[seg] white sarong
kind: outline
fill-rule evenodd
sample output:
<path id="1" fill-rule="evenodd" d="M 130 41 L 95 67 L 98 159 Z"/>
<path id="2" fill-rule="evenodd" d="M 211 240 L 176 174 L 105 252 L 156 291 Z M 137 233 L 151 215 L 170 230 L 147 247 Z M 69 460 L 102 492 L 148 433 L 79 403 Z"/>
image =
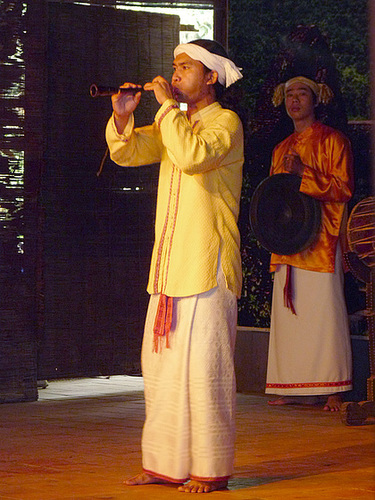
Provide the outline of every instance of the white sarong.
<path id="1" fill-rule="evenodd" d="M 147 472 L 173 482 L 184 482 L 188 479 L 215 480 L 228 478 L 233 472 L 235 429 L 235 403 L 236 391 L 234 367 L 234 350 L 237 321 L 237 301 L 235 295 L 226 288 L 223 273 L 218 271 L 218 286 L 207 292 L 193 296 L 173 299 L 173 318 L 169 337 L 170 347 L 166 348 L 164 337 L 158 353 L 153 352 L 154 341 L 153 328 L 159 295 L 151 295 L 146 320 L 142 352 L 142 369 L 145 389 L 146 417 L 142 438 L 143 469 Z"/>
<path id="2" fill-rule="evenodd" d="M 271 318 L 270 339 L 266 386 L 266 393 L 282 395 L 324 395 L 351 390 L 352 386 L 351 346 L 348 319 L 343 289 L 343 275 L 340 254 L 338 250 L 335 267 L 335 273 L 316 272 L 293 268 L 292 273 L 293 302 L 296 312 L 296 316 L 284 304 L 283 292 L 286 276 L 286 265 L 278 265 L 274 278 Z"/>

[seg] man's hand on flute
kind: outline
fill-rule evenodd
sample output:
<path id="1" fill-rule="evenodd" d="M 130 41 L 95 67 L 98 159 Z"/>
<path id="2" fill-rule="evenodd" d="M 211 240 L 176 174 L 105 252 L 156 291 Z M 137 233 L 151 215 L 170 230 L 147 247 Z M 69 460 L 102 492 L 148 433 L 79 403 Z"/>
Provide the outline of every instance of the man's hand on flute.
<path id="1" fill-rule="evenodd" d="M 154 91 L 155 97 L 161 106 L 167 99 L 172 99 L 173 97 L 172 89 L 170 84 L 167 80 L 160 76 L 156 76 L 152 81 L 145 84 L 143 88 L 147 91 Z"/>
<path id="2" fill-rule="evenodd" d="M 140 92 L 138 92 L 134 95 L 130 93 L 123 93 L 119 92 L 111 97 L 114 114 L 115 123 L 118 133 L 122 134 L 128 122 L 130 116 L 134 111 L 137 107 L 140 101 L 141 97 L 141 90 L 143 88 L 138 85 L 130 83 L 125 83 L 119 88 L 139 88 Z"/>

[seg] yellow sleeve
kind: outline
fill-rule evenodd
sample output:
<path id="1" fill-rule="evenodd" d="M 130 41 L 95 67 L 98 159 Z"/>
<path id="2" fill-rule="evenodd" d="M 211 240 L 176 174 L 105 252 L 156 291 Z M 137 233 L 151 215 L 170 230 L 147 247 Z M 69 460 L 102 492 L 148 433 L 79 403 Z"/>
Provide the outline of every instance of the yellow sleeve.
<path id="1" fill-rule="evenodd" d="M 132 114 L 123 134 L 119 134 L 116 129 L 113 114 L 107 123 L 106 132 L 106 139 L 109 149 L 111 159 L 120 166 L 136 166 L 147 165 L 160 162 L 161 158 L 162 146 L 160 133 L 155 124 L 138 128 L 134 128 L 134 118 Z"/>
<path id="2" fill-rule="evenodd" d="M 157 113 L 155 120 L 160 130 L 163 144 L 171 161 L 186 174 L 191 175 L 203 173 L 230 164 L 232 160 L 230 154 L 234 147 L 242 147 L 242 125 L 237 114 L 229 110 L 224 110 L 206 127 L 195 134 L 186 116 L 179 108 L 175 100 L 167 100 Z"/>

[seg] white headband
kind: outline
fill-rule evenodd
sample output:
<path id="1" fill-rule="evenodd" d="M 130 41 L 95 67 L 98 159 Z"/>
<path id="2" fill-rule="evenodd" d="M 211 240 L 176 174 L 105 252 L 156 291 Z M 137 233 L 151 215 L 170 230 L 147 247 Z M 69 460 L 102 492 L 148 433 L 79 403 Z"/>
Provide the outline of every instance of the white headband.
<path id="1" fill-rule="evenodd" d="M 218 80 L 221 85 L 228 87 L 236 81 L 242 78 L 244 76 L 240 73 L 240 69 L 230 59 L 212 53 L 197 44 L 191 43 L 181 44 L 176 47 L 174 51 L 174 57 L 177 57 L 180 53 L 185 53 L 194 60 L 198 60 L 211 70 L 217 71 L 218 75 Z"/>

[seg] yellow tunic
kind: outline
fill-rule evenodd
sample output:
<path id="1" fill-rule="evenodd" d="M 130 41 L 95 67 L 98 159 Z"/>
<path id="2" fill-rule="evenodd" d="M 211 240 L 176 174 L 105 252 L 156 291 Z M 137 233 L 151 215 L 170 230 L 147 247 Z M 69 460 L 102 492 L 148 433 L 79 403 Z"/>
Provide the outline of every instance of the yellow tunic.
<path id="1" fill-rule="evenodd" d="M 147 289 L 150 294 L 161 293 L 171 297 L 182 297 L 203 293 L 217 286 L 217 269 L 219 253 L 227 287 L 239 297 L 241 293 L 242 274 L 240 252 L 240 237 L 237 225 L 242 179 L 243 151 L 243 130 L 239 118 L 234 112 L 223 108 L 216 102 L 194 114 L 189 122 L 185 113 L 180 110 L 176 101 L 169 99 L 159 109 L 152 125 L 134 129 L 134 120 L 130 120 L 123 134 L 118 134 L 112 116 L 107 125 L 106 136 L 112 160 L 122 166 L 139 166 L 160 162 L 155 229 L 155 240 Z"/>
<path id="2" fill-rule="evenodd" d="M 321 272 L 334 272 L 336 249 L 345 212 L 346 202 L 351 198 L 353 190 L 353 162 L 351 149 L 349 141 L 343 134 L 317 121 L 310 127 L 299 134 L 295 132 L 274 148 L 271 170 L 271 175 L 285 172 L 282 164 L 284 155 L 294 151 L 299 155 L 303 163 L 307 166 L 304 171 L 300 191 L 321 201 L 322 215 L 321 229 L 314 243 L 307 249 L 297 254 L 286 256 L 272 254 L 270 270 L 275 271 L 277 264 L 286 264 L 306 270 Z"/>

